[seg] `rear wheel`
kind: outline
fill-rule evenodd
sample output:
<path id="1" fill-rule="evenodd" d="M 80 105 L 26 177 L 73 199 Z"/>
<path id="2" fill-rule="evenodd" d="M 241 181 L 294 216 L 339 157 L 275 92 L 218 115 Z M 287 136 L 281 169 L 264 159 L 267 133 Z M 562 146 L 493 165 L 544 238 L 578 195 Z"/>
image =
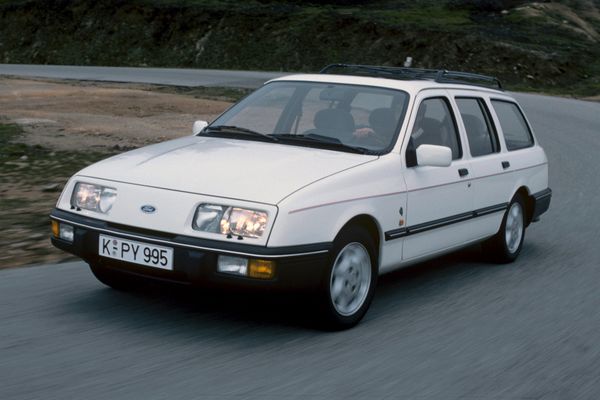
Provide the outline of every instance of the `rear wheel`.
<path id="1" fill-rule="evenodd" d="M 484 243 L 483 247 L 485 252 L 495 261 L 501 263 L 509 263 L 514 261 L 518 256 L 521 251 L 525 234 L 525 210 L 524 201 L 521 195 L 517 194 L 510 203 L 508 209 L 505 214 L 499 232 L 493 237 Z"/>
<path id="2" fill-rule="evenodd" d="M 355 325 L 363 318 L 371 303 L 377 279 L 377 261 L 374 242 L 367 230 L 360 227 L 350 227 L 339 234 L 334 243 L 332 254 L 332 259 L 320 289 L 321 304 L 323 320 L 326 328 L 336 330 L 347 329 Z"/>
<path id="3" fill-rule="evenodd" d="M 126 291 L 131 290 L 137 287 L 138 283 L 131 277 L 126 275 L 110 269 L 100 264 L 94 263 L 90 263 L 89 265 L 92 272 L 95 277 L 102 283 L 114 289 L 121 291 Z"/>

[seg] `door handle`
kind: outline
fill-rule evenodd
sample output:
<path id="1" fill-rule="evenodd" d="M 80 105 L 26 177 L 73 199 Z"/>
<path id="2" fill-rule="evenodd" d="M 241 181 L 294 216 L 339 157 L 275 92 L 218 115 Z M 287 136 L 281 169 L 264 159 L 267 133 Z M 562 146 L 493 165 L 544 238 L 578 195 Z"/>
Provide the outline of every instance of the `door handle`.
<path id="1" fill-rule="evenodd" d="M 469 173 L 468 169 L 464 168 L 462 168 L 458 170 L 458 172 L 460 177 L 463 177 L 469 174 Z"/>
<path id="2" fill-rule="evenodd" d="M 510 163 L 507 161 L 502 161 L 502 165 L 503 169 L 506 169 L 510 167 Z"/>

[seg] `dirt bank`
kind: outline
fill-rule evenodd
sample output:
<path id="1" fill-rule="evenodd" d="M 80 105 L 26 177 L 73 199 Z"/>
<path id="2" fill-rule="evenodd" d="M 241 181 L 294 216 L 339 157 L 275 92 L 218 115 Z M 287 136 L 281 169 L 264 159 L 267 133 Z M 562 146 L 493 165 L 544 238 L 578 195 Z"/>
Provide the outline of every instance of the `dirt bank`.
<path id="1" fill-rule="evenodd" d="M 128 149 L 190 134 L 193 121 L 197 119 L 211 120 L 231 104 L 229 101 L 206 99 L 168 92 L 176 89 L 155 88 L 150 86 L 83 83 L 66 83 L 0 78 L 0 224 L 3 228 L 0 232 L 0 268 L 59 261 L 69 259 L 68 255 L 53 248 L 49 242 L 49 214 L 69 176 L 90 163 Z"/>
<path id="2" fill-rule="evenodd" d="M 21 126 L 26 133 L 22 142 L 31 145 L 39 145 L 57 150 L 78 150 L 82 149 L 107 150 L 117 146 L 121 148 L 135 147 L 190 134 L 193 121 L 200 119 L 211 120 L 229 106 L 229 102 L 224 101 L 199 99 L 188 96 L 152 91 L 150 86 L 83 83 L 59 83 L 42 81 L 0 78 L 0 116 Z"/>

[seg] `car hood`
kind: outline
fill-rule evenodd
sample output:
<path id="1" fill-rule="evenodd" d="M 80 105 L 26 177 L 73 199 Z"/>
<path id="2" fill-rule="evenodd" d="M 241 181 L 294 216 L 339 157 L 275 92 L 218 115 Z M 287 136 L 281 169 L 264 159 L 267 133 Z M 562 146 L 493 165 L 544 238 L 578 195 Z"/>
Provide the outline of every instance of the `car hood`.
<path id="1" fill-rule="evenodd" d="M 270 204 L 276 204 L 293 192 L 318 180 L 346 169 L 377 159 L 377 156 L 356 154 L 312 148 L 244 140 L 192 136 L 149 146 L 118 155 L 92 165 L 80 171 L 78 175 L 212 196 L 238 199 Z"/>

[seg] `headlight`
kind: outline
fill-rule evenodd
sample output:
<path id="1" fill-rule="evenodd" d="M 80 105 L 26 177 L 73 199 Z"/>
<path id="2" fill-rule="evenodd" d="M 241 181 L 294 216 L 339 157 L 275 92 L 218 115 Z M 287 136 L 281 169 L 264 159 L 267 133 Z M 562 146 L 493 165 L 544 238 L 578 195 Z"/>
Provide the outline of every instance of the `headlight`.
<path id="1" fill-rule="evenodd" d="M 116 189 L 93 184 L 79 182 L 75 186 L 71 199 L 71 204 L 73 207 L 102 213 L 107 213 L 112 207 L 117 195 Z"/>
<path id="2" fill-rule="evenodd" d="M 193 228 L 199 231 L 234 235 L 251 238 L 258 238 L 262 235 L 266 227 L 268 214 L 264 211 L 252 210 L 229 206 L 210 204 L 202 204 L 197 208 L 193 223 Z"/>

